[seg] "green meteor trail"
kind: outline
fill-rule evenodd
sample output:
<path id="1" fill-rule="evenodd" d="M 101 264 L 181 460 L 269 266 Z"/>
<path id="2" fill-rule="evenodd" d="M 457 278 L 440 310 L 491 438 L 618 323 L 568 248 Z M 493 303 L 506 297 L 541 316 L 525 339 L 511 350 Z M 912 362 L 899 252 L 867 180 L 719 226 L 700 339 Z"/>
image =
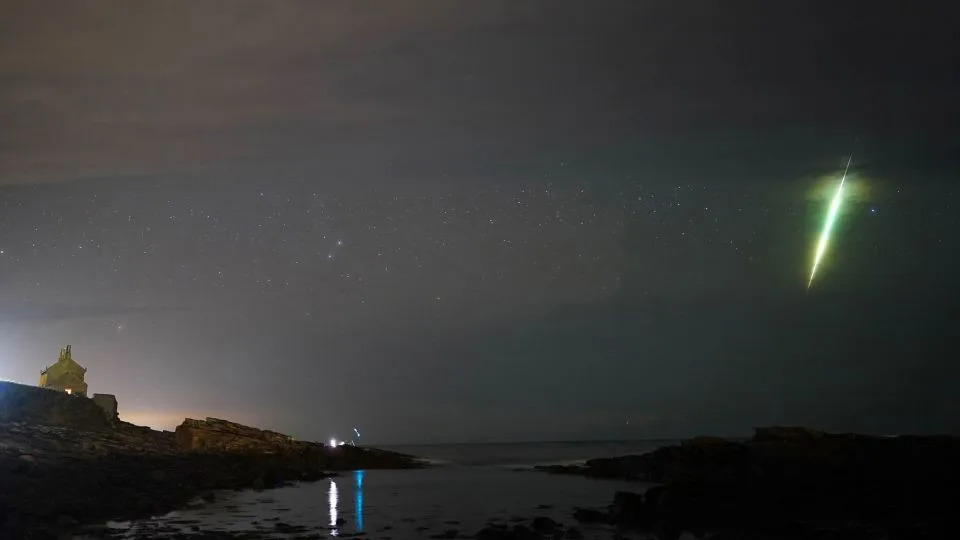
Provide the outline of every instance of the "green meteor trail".
<path id="1" fill-rule="evenodd" d="M 828 245 L 831 232 L 841 205 L 845 180 L 852 158 L 851 154 L 846 165 L 841 181 L 831 202 L 827 215 L 826 221 L 818 242 L 811 272 L 807 287 L 809 289 L 815 276 L 816 272 Z"/>

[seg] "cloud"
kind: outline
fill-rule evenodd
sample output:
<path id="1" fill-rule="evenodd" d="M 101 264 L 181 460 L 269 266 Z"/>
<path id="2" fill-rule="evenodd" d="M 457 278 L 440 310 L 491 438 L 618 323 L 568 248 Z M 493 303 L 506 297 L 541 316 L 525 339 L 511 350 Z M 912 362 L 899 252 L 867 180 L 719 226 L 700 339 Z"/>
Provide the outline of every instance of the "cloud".
<path id="1" fill-rule="evenodd" d="M 302 153 L 313 150 L 299 140 L 305 128 L 317 140 L 370 126 L 390 117 L 389 107 L 333 91 L 335 79 L 351 72 L 354 58 L 401 35 L 464 24 L 487 8 L 465 10 L 434 4 L 430 9 L 413 9 L 384 3 L 374 11 L 333 4 L 307 6 L 300 3 L 232 2 L 226 11 L 221 4 L 158 3 L 134 9 L 109 2 L 84 4 L 34 2 L 6 4 L 0 10 L 0 28 L 5 53 L 0 59 L 0 114 L 5 128 L 0 136 L 0 184 L 153 173 L 174 173 L 204 169 L 222 169 L 231 162 L 270 152 L 280 158 L 299 142 Z"/>

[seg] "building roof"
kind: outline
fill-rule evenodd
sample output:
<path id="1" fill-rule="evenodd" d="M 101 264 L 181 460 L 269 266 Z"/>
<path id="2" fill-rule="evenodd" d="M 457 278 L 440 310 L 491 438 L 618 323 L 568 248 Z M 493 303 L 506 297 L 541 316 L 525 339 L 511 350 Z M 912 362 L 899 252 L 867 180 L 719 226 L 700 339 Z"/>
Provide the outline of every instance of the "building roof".
<path id="1" fill-rule="evenodd" d="M 60 354 L 57 363 L 47 367 L 41 371 L 41 375 L 47 374 L 48 370 L 57 365 L 68 364 L 72 368 L 78 369 L 85 374 L 86 369 L 78 363 L 72 358 L 71 349 L 71 345 L 66 345 L 66 347 L 60 349 Z"/>

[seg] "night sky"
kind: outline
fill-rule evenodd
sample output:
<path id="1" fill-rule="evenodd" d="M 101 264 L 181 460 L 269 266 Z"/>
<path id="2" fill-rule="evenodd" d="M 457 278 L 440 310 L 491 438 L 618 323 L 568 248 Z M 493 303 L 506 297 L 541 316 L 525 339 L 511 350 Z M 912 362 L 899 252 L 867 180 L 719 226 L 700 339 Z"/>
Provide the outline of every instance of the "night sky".
<path id="1" fill-rule="evenodd" d="M 88 372 L 89 391 L 117 394 L 123 419 L 170 429 L 187 416 L 217 416 L 321 440 L 359 428 L 366 441 L 380 443 L 633 438 L 746 434 L 753 426 L 780 423 L 879 433 L 960 431 L 960 185 L 960 77 L 955 20 L 915 3 L 809 2 L 82 2 L 18 0 L 0 3 L 0 378 L 33 384 L 65 343 Z M 829 199 L 851 151 L 853 183 L 826 261 L 809 292 L 805 289 L 814 245 Z"/>

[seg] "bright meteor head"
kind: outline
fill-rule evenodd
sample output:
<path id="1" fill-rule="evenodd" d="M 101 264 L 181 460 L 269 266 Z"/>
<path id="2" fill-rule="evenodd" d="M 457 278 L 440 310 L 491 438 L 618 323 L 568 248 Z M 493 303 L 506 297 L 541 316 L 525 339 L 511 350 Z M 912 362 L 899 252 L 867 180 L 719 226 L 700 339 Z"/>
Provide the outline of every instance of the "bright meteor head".
<path id="1" fill-rule="evenodd" d="M 828 246 L 831 233 L 839 211 L 842 202 L 844 185 L 852 156 L 851 155 L 848 161 L 839 185 L 835 194 L 831 201 L 823 229 L 819 238 L 807 287 L 809 289 L 812 284 L 814 277 Z"/>

